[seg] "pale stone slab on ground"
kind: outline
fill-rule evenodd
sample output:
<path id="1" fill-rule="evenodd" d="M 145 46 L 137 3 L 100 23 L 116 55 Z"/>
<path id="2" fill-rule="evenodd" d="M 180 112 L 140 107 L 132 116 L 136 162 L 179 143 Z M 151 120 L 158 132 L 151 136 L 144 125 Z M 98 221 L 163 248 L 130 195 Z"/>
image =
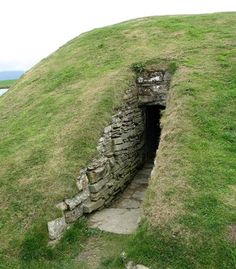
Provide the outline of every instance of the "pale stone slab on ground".
<path id="1" fill-rule="evenodd" d="M 137 199 L 137 200 L 142 201 L 144 199 L 145 191 L 137 191 L 133 194 L 132 198 Z"/>
<path id="2" fill-rule="evenodd" d="M 137 229 L 140 218 L 140 205 L 144 197 L 151 171 L 151 168 L 144 168 L 139 171 L 132 181 L 127 187 L 124 192 L 118 195 L 113 203 L 112 207 L 97 212 L 90 217 L 90 226 L 93 228 L 98 228 L 101 230 L 114 233 L 121 234 L 131 234 Z M 83 208 L 86 210 L 86 207 Z"/>
<path id="3" fill-rule="evenodd" d="M 143 265 L 138 264 L 137 266 L 136 264 L 136 269 L 149 269 L 149 268 Z"/>
<path id="4" fill-rule="evenodd" d="M 89 221 L 91 227 L 93 228 L 97 228 L 101 230 L 113 233 L 120 234 L 131 234 L 137 229 L 140 219 L 140 210 L 138 209 L 131 209 L 111 208 L 107 208 L 92 215 Z"/>
<path id="5" fill-rule="evenodd" d="M 137 264 L 137 265 L 132 261 L 128 262 L 128 264 L 126 265 L 126 269 L 149 269 L 149 268 L 143 265 Z"/>
<path id="6" fill-rule="evenodd" d="M 138 175 L 133 178 L 135 179 L 133 179 L 131 184 L 139 184 L 148 185 L 149 179 L 149 177 L 146 177 L 142 175 L 140 175 L 142 176 Z"/>
<path id="7" fill-rule="evenodd" d="M 133 199 L 126 199 L 122 200 L 118 203 L 117 203 L 116 207 L 119 208 L 134 209 L 140 208 L 140 202 Z"/>

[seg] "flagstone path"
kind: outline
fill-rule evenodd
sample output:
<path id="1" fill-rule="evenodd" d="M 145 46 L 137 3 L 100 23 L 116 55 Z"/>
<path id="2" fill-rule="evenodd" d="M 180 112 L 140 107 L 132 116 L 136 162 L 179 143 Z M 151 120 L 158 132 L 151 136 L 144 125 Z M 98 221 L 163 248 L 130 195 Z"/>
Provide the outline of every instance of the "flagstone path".
<path id="1" fill-rule="evenodd" d="M 119 195 L 112 204 L 111 207 L 103 209 L 91 215 L 89 219 L 89 223 L 90 227 L 113 233 L 122 234 L 130 234 L 134 232 L 137 228 L 140 221 L 140 206 L 144 198 L 145 193 L 153 166 L 153 163 L 146 163 L 143 168 L 139 171 L 131 182 L 124 191 Z"/>

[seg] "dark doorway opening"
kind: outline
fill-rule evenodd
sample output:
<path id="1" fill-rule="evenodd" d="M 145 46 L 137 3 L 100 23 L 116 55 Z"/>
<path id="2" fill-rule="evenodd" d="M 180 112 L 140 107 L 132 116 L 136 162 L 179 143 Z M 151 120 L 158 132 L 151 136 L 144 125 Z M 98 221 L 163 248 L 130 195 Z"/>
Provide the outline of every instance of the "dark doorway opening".
<path id="1" fill-rule="evenodd" d="M 158 149 L 159 144 L 161 131 L 160 123 L 161 111 L 166 108 L 165 107 L 157 105 L 151 105 L 145 107 L 146 119 L 146 132 L 145 136 L 146 152 L 146 161 L 153 161 L 155 157 L 157 148 Z"/>

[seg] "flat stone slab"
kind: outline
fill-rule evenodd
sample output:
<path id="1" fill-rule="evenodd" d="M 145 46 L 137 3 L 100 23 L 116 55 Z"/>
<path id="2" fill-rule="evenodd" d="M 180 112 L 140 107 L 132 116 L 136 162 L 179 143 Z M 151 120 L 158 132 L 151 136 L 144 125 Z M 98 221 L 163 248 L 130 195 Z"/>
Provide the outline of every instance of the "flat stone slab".
<path id="1" fill-rule="evenodd" d="M 122 208 L 131 209 L 135 209 L 140 208 L 140 202 L 136 200 L 132 199 L 125 199 L 121 200 L 116 204 L 115 205 L 116 208 Z"/>
<path id="2" fill-rule="evenodd" d="M 126 265 L 126 269 L 149 269 L 149 268 L 143 265 L 137 264 L 137 265 L 133 262 L 132 261 L 128 262 L 128 264 Z"/>
<path id="3" fill-rule="evenodd" d="M 135 200 L 143 201 L 145 193 L 145 191 L 136 191 L 132 196 L 132 198 L 137 199 Z"/>
<path id="4" fill-rule="evenodd" d="M 149 179 L 148 177 L 142 176 L 135 176 L 131 184 L 133 183 L 134 184 L 139 184 L 148 185 Z"/>
<path id="5" fill-rule="evenodd" d="M 138 209 L 133 209 L 113 208 L 107 208 L 97 212 L 90 217 L 89 221 L 90 227 L 95 228 L 97 228 L 104 231 L 119 234 L 130 234 L 134 233 L 138 226 L 140 219 L 140 210 Z"/>
<path id="6" fill-rule="evenodd" d="M 124 191 L 117 196 L 111 208 L 104 209 L 95 213 L 89 217 L 89 223 L 90 227 L 99 229 L 105 231 L 118 234 L 129 234 L 133 233 L 137 229 L 140 218 L 140 205 L 144 197 L 146 189 L 147 188 L 150 175 L 152 168 L 151 164 L 148 168 L 145 167 L 137 173 L 137 174 L 131 182 Z"/>

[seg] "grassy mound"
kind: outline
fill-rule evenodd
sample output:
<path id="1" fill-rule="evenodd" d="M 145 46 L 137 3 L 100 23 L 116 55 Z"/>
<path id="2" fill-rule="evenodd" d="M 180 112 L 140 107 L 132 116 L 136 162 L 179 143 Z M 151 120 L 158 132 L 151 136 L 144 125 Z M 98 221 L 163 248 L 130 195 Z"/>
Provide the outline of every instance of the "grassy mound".
<path id="1" fill-rule="evenodd" d="M 78 261 L 72 258 L 75 252 L 60 251 L 61 255 L 51 255 L 51 251 L 46 247 L 40 247 L 43 256 L 28 251 L 38 241 L 45 245 L 46 221 L 56 216 L 54 205 L 65 197 L 74 194 L 74 180 L 79 171 L 95 154 L 97 141 L 104 127 L 109 121 L 116 107 L 120 105 L 122 93 L 133 83 L 134 77 L 131 67 L 135 62 L 144 63 L 153 59 L 164 59 L 175 63 L 177 70 L 173 78 L 170 96 L 162 122 L 164 126 L 155 173 L 151 181 L 144 205 L 144 214 L 147 222 L 138 233 L 122 246 L 127 249 L 131 258 L 157 268 L 235 268 L 235 256 L 236 194 L 236 150 L 235 146 L 236 120 L 236 68 L 235 13 L 190 16 L 150 17 L 131 21 L 86 33 L 68 43 L 28 72 L 13 86 L 9 92 L 0 98 L 0 234 L 0 268 L 20 268 L 22 259 L 35 260 L 33 268 L 78 268 Z M 119 261 L 106 257 L 100 268 L 122 268 Z M 31 266 L 29 261 L 23 268 Z M 41 232 L 34 233 L 35 229 Z"/>

